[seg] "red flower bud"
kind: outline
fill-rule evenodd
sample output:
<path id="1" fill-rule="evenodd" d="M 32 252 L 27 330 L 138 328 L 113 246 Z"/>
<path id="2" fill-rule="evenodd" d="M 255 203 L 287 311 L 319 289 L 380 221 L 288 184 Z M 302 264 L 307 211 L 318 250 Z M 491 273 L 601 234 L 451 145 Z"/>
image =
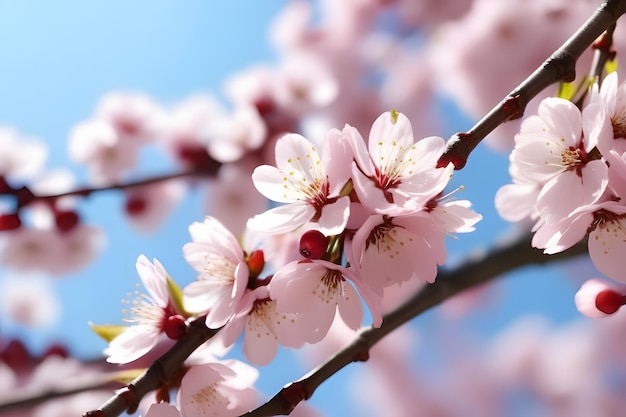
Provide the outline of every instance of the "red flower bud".
<path id="1" fill-rule="evenodd" d="M 302 256 L 311 259 L 321 259 L 326 251 L 329 242 L 329 238 L 317 230 L 309 230 L 302 235 L 299 242 L 299 251 Z"/>

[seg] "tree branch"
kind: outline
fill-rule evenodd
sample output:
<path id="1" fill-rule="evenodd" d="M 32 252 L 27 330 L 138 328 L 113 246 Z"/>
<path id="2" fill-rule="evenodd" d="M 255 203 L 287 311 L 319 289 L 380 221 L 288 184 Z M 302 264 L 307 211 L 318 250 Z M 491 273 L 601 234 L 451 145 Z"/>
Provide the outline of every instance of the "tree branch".
<path id="1" fill-rule="evenodd" d="M 485 283 L 517 268 L 533 264 L 545 264 L 549 262 L 564 260 L 587 253 L 587 242 L 583 241 L 566 251 L 555 255 L 544 255 L 540 250 L 530 247 L 532 234 L 525 234 L 509 244 L 496 248 L 482 258 L 467 261 L 453 270 L 440 272 L 434 284 L 426 286 L 394 311 L 384 316 L 382 326 L 378 328 L 368 327 L 359 332 L 353 341 L 315 369 L 300 379 L 287 385 L 266 403 L 254 410 L 241 416 L 244 417 L 257 417 L 289 414 L 300 401 L 309 399 L 320 384 L 351 362 L 366 361 L 369 356 L 369 349 L 388 334 L 411 319 L 466 289 Z"/>
<path id="2" fill-rule="evenodd" d="M 116 391 L 114 395 L 96 410 L 85 412 L 82 417 L 109 417 L 118 416 L 124 412 L 132 413 L 136 411 L 140 400 L 148 393 L 157 389 L 176 375 L 182 368 L 184 361 L 200 346 L 216 334 L 219 329 L 210 329 L 205 325 L 206 315 L 194 319 L 190 324 L 188 332 L 167 352 L 158 359 L 141 375 L 135 379 L 126 387 Z"/>
<path id="3" fill-rule="evenodd" d="M 463 169 L 470 154 L 481 141 L 498 126 L 508 121 L 521 117 L 528 103 L 543 90 L 550 85 L 560 81 L 570 82 L 575 80 L 575 63 L 585 50 L 626 12 L 626 0 L 604 0 L 601 5 L 579 30 L 558 49 L 538 68 L 531 75 L 509 94 L 482 119 L 468 131 L 463 133 L 457 133 L 448 140 L 447 149 L 440 159 L 438 165 L 443 167 L 452 162 L 457 170 Z"/>

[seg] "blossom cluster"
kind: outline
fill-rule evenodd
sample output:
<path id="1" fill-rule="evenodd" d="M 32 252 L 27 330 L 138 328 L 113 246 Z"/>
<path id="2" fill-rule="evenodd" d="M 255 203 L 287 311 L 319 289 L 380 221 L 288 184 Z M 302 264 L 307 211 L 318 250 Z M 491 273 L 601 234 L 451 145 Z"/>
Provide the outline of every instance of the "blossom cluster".
<path id="1" fill-rule="evenodd" d="M 470 231 L 482 217 L 471 210 L 469 202 L 442 196 L 454 166 L 437 166 L 446 144 L 441 137 L 429 137 L 415 141 L 409 119 L 401 113 L 389 111 L 374 120 L 367 142 L 351 125 L 328 131 L 321 154 L 312 142 L 298 134 L 288 134 L 277 140 L 275 151 L 276 166 L 263 165 L 253 170 L 252 179 L 259 192 L 269 199 L 282 204 L 249 219 L 242 244 L 217 218 L 209 217 L 188 227 L 192 240 L 183 247 L 184 258 L 198 274 L 196 280 L 179 290 L 160 262 L 139 256 L 137 270 L 149 294 L 138 296 L 130 308 L 129 327 L 118 328 L 105 352 L 112 363 L 142 362 L 160 347 L 169 346 L 186 333 L 189 320 L 200 317 L 210 329 L 221 329 L 202 351 L 188 360 L 189 369 L 182 380 L 178 400 L 183 415 L 194 415 L 184 411 L 189 405 L 206 410 L 222 407 L 220 416 L 241 409 L 228 387 L 232 378 L 244 378 L 247 382 L 232 385 L 248 391 L 254 381 L 249 370 L 237 362 L 239 370 L 229 370 L 228 363 L 216 358 L 225 354 L 243 334 L 243 354 L 254 365 L 267 365 L 275 356 L 279 346 L 295 348 L 323 341 L 336 319 L 354 331 L 362 326 L 364 317 L 363 300 L 368 307 L 374 326 L 381 326 L 384 290 L 411 282 L 426 283 L 435 281 L 438 266 L 446 261 L 445 236 Z M 192 371 L 198 366 L 210 367 L 215 376 L 211 381 L 199 382 L 201 371 Z"/>
<path id="2" fill-rule="evenodd" d="M 626 159 L 626 83 L 618 84 L 618 73 L 612 72 L 600 84 L 593 83 L 581 109 L 567 99 L 555 97 L 542 100 L 537 113 L 524 120 L 520 132 L 515 138 L 515 147 L 510 156 L 510 172 L 514 183 L 501 187 L 495 198 L 496 207 L 504 218 L 511 221 L 530 219 L 534 222 L 532 246 L 543 249 L 546 254 L 559 253 L 587 237 L 589 255 L 596 268 L 605 275 L 620 282 L 626 282 L 623 270 L 623 260 L 626 253 Z"/>

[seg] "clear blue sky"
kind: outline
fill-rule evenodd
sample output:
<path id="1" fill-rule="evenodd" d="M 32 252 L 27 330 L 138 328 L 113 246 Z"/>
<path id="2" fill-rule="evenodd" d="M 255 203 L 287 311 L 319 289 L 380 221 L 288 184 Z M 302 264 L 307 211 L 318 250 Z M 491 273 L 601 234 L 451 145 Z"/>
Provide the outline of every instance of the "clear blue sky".
<path id="1" fill-rule="evenodd" d="M 273 56 L 266 35 L 269 22 L 286 1 L 185 1 L 145 0 L 115 1 L 0 2 L 0 123 L 17 127 L 20 131 L 44 139 L 50 147 L 49 168 L 71 167 L 83 181 L 85 171 L 68 160 L 66 149 L 67 134 L 74 124 L 89 117 L 100 97 L 111 90 L 145 92 L 163 104 L 178 102 L 192 93 L 204 91 L 219 94 L 222 82 L 232 73 L 260 61 L 272 61 Z M 30 341 L 34 350 L 57 340 L 68 343 L 72 352 L 82 357 L 95 357 L 105 345 L 87 328 L 87 322 L 118 323 L 122 317 L 120 301 L 138 280 L 134 264 L 139 253 L 159 259 L 174 278 L 184 283 L 195 277 L 182 258 L 181 247 L 188 240 L 187 225 L 202 218 L 201 199 L 191 195 L 157 235 L 141 236 L 128 231 L 120 211 L 120 198 L 111 193 L 92 197 L 79 207 L 86 220 L 106 227 L 108 244 L 102 256 L 88 269 L 54 283 L 64 302 L 63 318 L 59 325 L 41 334 L 32 335 L 0 319 L 2 336 L 19 335 Z M 564 283 L 558 270 L 550 269 L 539 274 L 519 273 L 507 280 L 500 310 L 477 315 L 466 325 L 489 334 L 524 312 L 549 314 L 555 321 L 564 321 L 576 316 L 571 297 L 575 288 Z M 464 171 L 455 175 L 455 184 L 465 184 L 467 191 L 460 197 L 472 199 L 476 209 L 486 217 L 478 232 L 450 243 L 451 259 L 456 258 L 469 248 L 484 244 L 509 226 L 498 219 L 493 208 L 493 194 L 499 186 L 509 181 L 506 158 L 479 149 Z M 263 369 L 261 388 L 269 394 L 286 382 L 301 375 L 303 369 L 279 363 Z M 326 383 L 312 401 L 335 416 L 345 415 L 344 405 L 331 395 L 342 385 L 340 376 L 332 385 Z M 470 122 L 452 113 L 445 131 L 432 133 L 445 137 L 457 130 L 467 130 Z M 437 322 L 431 313 L 413 324 L 426 330 Z"/>

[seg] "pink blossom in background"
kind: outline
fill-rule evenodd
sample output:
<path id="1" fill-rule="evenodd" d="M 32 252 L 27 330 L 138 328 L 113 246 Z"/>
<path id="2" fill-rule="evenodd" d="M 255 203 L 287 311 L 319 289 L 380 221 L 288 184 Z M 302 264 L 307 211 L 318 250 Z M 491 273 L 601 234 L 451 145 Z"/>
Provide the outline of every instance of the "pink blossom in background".
<path id="1" fill-rule="evenodd" d="M 182 181 L 169 180 L 125 189 L 124 192 L 126 200 L 125 209 L 125 215 L 131 227 L 137 231 L 143 233 L 153 232 L 167 220 L 167 216 L 173 211 L 183 198 L 188 190 L 186 184 Z"/>
<path id="2" fill-rule="evenodd" d="M 159 142 L 172 157 L 184 166 L 195 168 L 207 160 L 209 141 L 207 127 L 215 120 L 224 116 L 224 111 L 216 98 L 206 94 L 190 96 L 167 111 L 164 111 L 161 117 L 155 124 L 155 128 L 159 133 Z"/>
<path id="3" fill-rule="evenodd" d="M 26 180 L 36 177 L 42 171 L 48 155 L 48 149 L 44 142 L 36 139 L 25 138 L 20 132 L 8 126 L 0 127 L 0 177 L 6 177 L 11 180 Z"/>
<path id="4" fill-rule="evenodd" d="M 97 184 L 108 184 L 118 182 L 123 175 L 136 166 L 139 149 L 138 144 L 131 141 L 124 141 L 109 122 L 93 119 L 78 124 L 72 129 L 68 142 L 68 151 L 71 159 L 78 163 L 86 165 L 91 180 Z"/>
<path id="5" fill-rule="evenodd" d="M 160 118 L 162 110 L 153 99 L 142 93 L 116 92 L 112 92 L 103 96 L 97 105 L 94 118 L 106 121 L 111 125 L 121 140 L 126 143 L 131 142 L 136 146 L 140 144 L 152 142 L 155 140 L 156 126 L 157 122 Z"/>
<path id="6" fill-rule="evenodd" d="M 494 0 L 474 0 L 468 12 L 459 18 L 442 24 L 434 34 L 428 48 L 429 57 L 436 76 L 436 88 L 454 100 L 464 113 L 477 120 L 485 114 L 533 71 L 572 33 L 581 25 L 597 6 L 596 2 L 585 0 L 557 0 L 548 2 L 541 0 L 517 0 L 505 2 Z M 513 136 L 519 129 L 519 121 L 513 121 L 499 127 L 487 137 L 486 143 L 495 149 L 509 151 L 513 146 Z M 526 109 L 526 114 L 533 114 L 542 98 L 556 94 L 556 88 L 550 87 L 533 100 Z M 577 74 L 587 74 L 591 55 L 586 54 L 577 64 Z"/>
<path id="7" fill-rule="evenodd" d="M 3 316 L 14 322 L 27 327 L 47 327 L 55 324 L 61 315 L 62 307 L 57 295 L 53 290 L 49 282 L 40 277 L 32 276 L 13 276 L 3 280 L 0 284 L 0 307 Z"/>
<path id="8" fill-rule="evenodd" d="M 268 208 L 268 200 L 257 191 L 251 178 L 251 174 L 255 167 L 254 160 L 241 160 L 236 163 L 228 163 L 221 166 L 216 177 L 209 182 L 205 202 L 205 211 L 213 216 L 220 219 L 221 223 L 236 236 L 241 237 L 246 229 L 246 221 L 258 213 L 262 212 Z M 217 194 L 221 198 L 214 198 Z"/>
<path id="9" fill-rule="evenodd" d="M 211 156 L 218 161 L 223 162 L 231 162 L 239 160 L 247 152 L 257 150 L 263 145 L 267 135 L 267 127 L 262 118 L 257 108 L 252 105 L 239 105 L 230 115 L 225 115 L 213 121 L 207 125 L 204 132 L 208 139 L 208 149 Z"/>

